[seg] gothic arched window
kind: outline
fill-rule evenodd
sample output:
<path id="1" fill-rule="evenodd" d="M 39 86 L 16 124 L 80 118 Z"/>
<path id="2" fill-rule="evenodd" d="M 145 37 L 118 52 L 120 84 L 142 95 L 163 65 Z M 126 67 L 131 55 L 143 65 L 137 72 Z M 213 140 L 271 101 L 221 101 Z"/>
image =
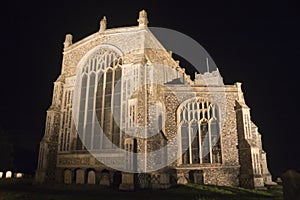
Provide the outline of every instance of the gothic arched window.
<path id="1" fill-rule="evenodd" d="M 114 91 L 116 83 L 121 77 L 122 73 L 122 69 L 118 61 L 121 55 L 121 53 L 110 47 L 104 46 L 97 49 L 85 59 L 81 65 L 80 73 L 77 76 L 77 82 L 80 87 L 76 96 L 77 100 L 78 110 L 77 122 L 78 126 L 78 134 L 83 143 L 77 143 L 77 149 L 80 150 L 85 149 L 94 150 L 106 148 L 112 148 L 112 143 L 116 145 L 120 145 L 120 131 L 118 119 L 114 119 L 112 112 L 120 109 L 120 97 L 121 99 L 120 91 Z M 105 136 L 113 143 L 105 142 L 104 138 L 101 138 L 101 134 L 100 126 Z M 115 113 L 121 113 L 119 111 Z"/>
<path id="2" fill-rule="evenodd" d="M 179 119 L 180 128 L 179 129 L 181 137 L 182 164 L 191 164 L 214 163 L 221 163 L 221 146 L 220 133 L 219 114 L 218 107 L 210 102 L 206 101 L 192 100 L 180 106 L 178 115 Z"/>

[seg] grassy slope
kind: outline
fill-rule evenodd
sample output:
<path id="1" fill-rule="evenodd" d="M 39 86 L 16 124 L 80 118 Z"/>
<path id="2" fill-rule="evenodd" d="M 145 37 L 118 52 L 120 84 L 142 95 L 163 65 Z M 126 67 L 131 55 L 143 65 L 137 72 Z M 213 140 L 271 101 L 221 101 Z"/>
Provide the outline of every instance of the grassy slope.
<path id="1" fill-rule="evenodd" d="M 176 187 L 166 190 L 141 190 L 133 192 L 124 192 L 107 188 L 102 188 L 96 185 L 66 185 L 42 186 L 32 185 L 32 180 L 28 179 L 14 179 L 6 180 L 2 179 L 0 182 L 0 200 L 62 200 L 94 200 L 103 199 L 116 200 L 114 199 L 131 200 L 135 199 L 144 200 L 170 200 L 178 199 L 189 200 L 207 200 L 228 199 L 232 200 L 236 199 L 241 200 L 255 200 L 253 199 L 262 200 L 272 199 L 282 200 L 282 188 L 273 189 L 264 191 L 250 190 L 237 187 L 230 187 L 212 186 L 191 184 Z"/>

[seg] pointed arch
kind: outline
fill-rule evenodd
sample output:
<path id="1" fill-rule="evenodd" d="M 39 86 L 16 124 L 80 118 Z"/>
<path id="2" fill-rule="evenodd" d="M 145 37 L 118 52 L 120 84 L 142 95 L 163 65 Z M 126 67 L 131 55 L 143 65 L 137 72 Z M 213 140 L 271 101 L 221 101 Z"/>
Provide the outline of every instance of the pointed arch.
<path id="1" fill-rule="evenodd" d="M 191 164 L 214 163 L 221 163 L 221 151 L 220 128 L 218 106 L 214 104 L 209 101 L 197 98 L 193 98 L 186 101 L 182 103 L 179 107 L 177 111 L 178 123 L 179 124 L 181 153 L 182 153 L 181 164 Z"/>
<path id="2" fill-rule="evenodd" d="M 120 132 L 112 117 L 112 109 L 121 109 L 119 108 L 114 108 L 112 103 L 114 98 L 114 82 L 115 78 L 120 79 L 122 72 L 122 68 L 119 64 L 119 59 L 123 54 L 118 48 L 112 45 L 105 44 L 101 44 L 88 52 L 80 61 L 77 67 L 79 68 L 77 76 L 76 84 L 79 88 L 79 90 L 75 90 L 74 98 L 79 108 L 76 114 L 76 118 L 78 133 L 82 142 L 81 146 L 77 141 L 79 150 L 85 149 L 95 150 L 103 148 L 113 148 L 104 142 L 99 130 L 100 126 L 107 135 L 108 139 L 113 140 L 114 144 L 119 144 Z M 114 99 L 120 98 L 120 95 Z"/>

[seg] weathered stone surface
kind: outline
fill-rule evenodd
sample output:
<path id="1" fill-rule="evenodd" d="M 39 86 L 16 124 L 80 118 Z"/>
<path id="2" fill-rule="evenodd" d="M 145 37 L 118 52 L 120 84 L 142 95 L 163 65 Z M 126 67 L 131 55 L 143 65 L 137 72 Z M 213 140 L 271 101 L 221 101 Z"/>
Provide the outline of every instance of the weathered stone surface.
<path id="1" fill-rule="evenodd" d="M 91 184 L 98 183 L 107 186 L 111 185 L 112 179 L 110 174 L 101 172 L 108 165 L 110 171 L 124 167 L 137 170 L 150 169 L 154 166 L 166 167 L 167 163 L 176 171 L 173 179 L 177 179 L 178 184 L 185 184 L 191 182 L 202 184 L 229 185 L 257 188 L 272 183 L 272 177 L 268 170 L 266 155 L 262 147 L 261 136 L 256 126 L 251 120 L 250 108 L 246 105 L 240 82 L 233 85 L 223 85 L 223 80 L 218 70 L 197 75 L 194 82 L 185 71 L 172 57 L 172 53 L 167 52 L 147 27 L 148 19 L 145 11 L 141 11 L 138 21 L 138 26 L 111 29 L 107 29 L 105 16 L 101 21 L 99 31 L 73 44 L 72 35 L 67 35 L 64 44 L 64 53 L 62 63 L 62 73 L 54 84 L 52 104 L 47 112 L 45 134 L 40 144 L 40 150 L 35 180 L 39 183 L 56 181 L 60 182 L 71 183 L 74 172 L 76 184 Z M 171 181 L 168 173 L 156 171 L 143 176 L 138 176 L 137 180 L 141 188 L 154 187 L 167 187 Z M 136 180 L 132 174 L 123 173 L 120 187 L 129 190 L 133 189 Z M 195 138 L 188 141 L 189 149 L 185 152 L 181 150 L 183 137 L 186 133 L 190 139 L 192 134 L 198 134 L 198 143 L 195 148 Z M 137 156 L 125 156 L 124 152 L 118 152 L 111 143 L 127 151 L 142 154 Z M 206 132 L 200 128 L 203 121 L 208 121 L 207 137 L 202 134 Z M 191 129 L 190 125 L 186 132 L 182 129 L 184 123 L 189 124 L 197 124 L 198 128 Z M 82 115 L 77 119 L 82 119 L 80 126 L 76 126 L 75 114 Z M 93 156 L 85 149 L 95 151 L 104 151 Z M 102 128 L 107 140 L 96 131 L 100 129 L 97 125 Z M 213 132 L 211 123 L 214 119 L 217 124 Z M 122 86 L 119 91 L 115 87 L 120 81 Z M 163 147 L 168 147 L 162 152 L 154 152 Z M 118 113 L 119 121 L 115 117 L 111 111 Z M 141 138 L 139 134 L 151 136 L 147 138 Z M 203 107 L 208 104 L 217 108 Z M 81 97 L 81 92 L 90 96 Z M 122 78 L 115 76 L 119 71 Z M 208 149 L 204 156 L 203 149 Z M 128 139 L 135 142 L 126 143 Z M 89 83 L 89 88 L 83 85 Z M 75 86 L 81 86 L 77 91 Z M 112 99 L 118 103 L 112 103 Z M 206 137 L 208 142 L 204 143 Z"/>
<path id="2" fill-rule="evenodd" d="M 100 177 L 100 182 L 98 183 L 102 186 L 110 186 L 111 182 L 110 181 L 110 176 L 108 172 L 103 172 Z"/>
<path id="3" fill-rule="evenodd" d="M 126 191 L 134 190 L 134 174 L 130 173 L 122 173 L 122 182 L 119 187 L 120 190 L 128 190 Z"/>
<path id="4" fill-rule="evenodd" d="M 84 184 L 85 182 L 85 173 L 83 169 L 79 169 L 77 170 L 76 171 L 76 184 Z"/>
<path id="5" fill-rule="evenodd" d="M 143 189 L 146 188 L 150 188 L 150 184 L 151 178 L 150 174 L 144 173 L 140 173 L 142 174 L 138 174 L 138 181 L 139 187 Z"/>
<path id="6" fill-rule="evenodd" d="M 72 182 L 72 171 L 68 169 L 67 168 L 64 172 L 64 183 L 67 184 L 71 184 Z"/>
<path id="7" fill-rule="evenodd" d="M 262 176 L 258 175 L 258 176 L 254 178 L 254 187 L 257 189 L 265 189 L 265 187 L 264 180 Z"/>
<path id="8" fill-rule="evenodd" d="M 189 171 L 189 182 L 192 183 L 200 184 L 204 184 L 203 175 L 203 170 L 193 170 Z"/>
<path id="9" fill-rule="evenodd" d="M 188 180 L 183 176 L 182 176 L 178 178 L 177 183 L 178 184 L 183 184 L 184 185 L 188 183 Z"/>
<path id="10" fill-rule="evenodd" d="M 90 171 L 88 172 L 87 183 L 90 184 L 95 184 L 96 182 L 96 176 L 94 171 Z"/>
<path id="11" fill-rule="evenodd" d="M 170 187 L 171 187 L 170 180 L 170 174 L 166 173 L 162 173 L 160 174 L 160 178 L 159 182 L 160 180 L 159 186 L 160 184 L 160 189 L 166 189 Z"/>

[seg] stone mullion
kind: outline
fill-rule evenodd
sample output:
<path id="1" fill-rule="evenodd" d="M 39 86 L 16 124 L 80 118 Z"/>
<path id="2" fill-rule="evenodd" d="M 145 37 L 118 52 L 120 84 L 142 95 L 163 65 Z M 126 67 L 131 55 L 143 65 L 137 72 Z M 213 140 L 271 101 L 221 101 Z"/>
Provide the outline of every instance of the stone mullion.
<path id="1" fill-rule="evenodd" d="M 182 164 L 182 155 L 183 157 L 182 148 L 182 133 L 181 128 L 182 130 L 182 124 L 181 122 L 182 120 L 180 116 L 181 116 L 181 113 L 183 113 L 183 110 L 180 110 L 179 112 L 178 123 L 177 123 L 179 128 L 178 129 L 179 134 L 178 135 L 178 144 L 179 152 L 178 150 L 179 154 L 178 159 L 178 164 Z"/>
<path id="2" fill-rule="evenodd" d="M 91 67 L 94 74 L 94 83 L 92 83 L 94 88 L 93 95 L 92 103 L 93 103 L 92 113 L 92 117 L 91 124 L 92 122 L 91 129 L 91 144 L 90 149 L 94 150 L 94 130 L 95 124 L 96 108 L 95 102 L 97 91 L 97 83 L 96 85 L 98 78 L 98 74 L 96 73 L 97 69 L 98 61 L 97 57 L 93 59 L 92 65 Z"/>
<path id="3" fill-rule="evenodd" d="M 210 112 L 210 106 L 207 105 L 207 110 L 206 108 L 207 112 L 208 127 L 209 141 L 209 149 L 210 159 L 210 163 L 212 163 L 212 148 L 211 133 L 211 127 Z"/>
<path id="4" fill-rule="evenodd" d="M 87 100 L 87 108 L 86 112 L 88 116 L 89 110 L 89 104 L 94 102 L 94 97 L 91 103 L 90 100 L 90 91 L 91 93 L 90 88 L 91 84 L 94 84 L 92 83 L 91 82 L 91 75 L 94 74 L 94 82 L 96 79 L 96 73 L 93 72 L 93 68 L 94 60 L 92 62 L 91 68 L 90 66 L 91 70 L 89 78 L 88 85 L 87 89 L 89 92 Z M 91 122 L 88 123 L 92 123 L 91 126 L 91 130 L 90 128 L 91 133 L 87 133 L 90 134 L 90 139 L 89 137 L 90 142 L 90 146 L 89 149 L 92 149 L 93 147 L 93 137 L 94 131 L 93 127 L 94 121 L 93 122 L 94 117 L 93 119 L 94 111 L 94 107 L 93 105 L 92 112 L 92 117 Z M 95 94 L 95 88 L 94 86 L 94 91 L 93 91 Z"/>
<path id="5" fill-rule="evenodd" d="M 111 126 L 110 133 L 111 131 L 110 136 L 110 140 L 112 144 L 112 148 L 113 148 L 114 142 L 114 120 L 113 116 L 114 104 L 114 89 L 115 75 L 115 71 L 113 68 L 112 72 L 111 91 L 111 98 L 110 115 L 110 128 Z M 110 62 L 112 62 L 111 60 Z"/>
<path id="6" fill-rule="evenodd" d="M 122 115 L 123 117 L 123 82 L 124 80 L 122 79 L 123 75 L 123 69 L 120 65 L 119 67 L 121 68 L 121 76 L 119 82 L 120 80 L 120 111 L 119 120 L 120 134 L 119 143 L 119 147 L 122 148 L 123 144 L 122 145 L 123 136 L 123 132 L 122 127 L 123 129 L 123 123 L 122 119 L 123 121 Z M 137 116 L 137 113 L 136 114 Z"/>
<path id="7" fill-rule="evenodd" d="M 189 140 L 189 145 L 188 149 L 189 153 L 189 164 L 192 164 L 192 147 L 191 134 L 191 130 L 190 121 L 188 124 L 188 134 L 189 132 L 188 137 L 189 137 L 188 140 L 189 138 L 188 142 Z"/>
<path id="8" fill-rule="evenodd" d="M 95 71 L 94 76 L 94 83 L 92 83 L 94 87 L 94 91 L 92 92 L 94 92 L 92 102 L 93 106 L 92 111 L 91 129 L 92 133 L 91 134 L 91 145 L 90 149 L 94 149 L 94 136 L 95 132 L 94 131 L 95 127 L 94 122 L 95 124 L 95 119 L 96 113 L 95 108 L 96 90 L 97 92 L 96 83 L 95 85 L 97 78 L 97 74 Z M 93 64 L 94 62 L 94 67 L 91 68 L 93 68 L 97 66 L 97 62 L 96 64 L 94 60 Z"/>
<path id="9" fill-rule="evenodd" d="M 190 112 L 193 112 L 189 109 L 190 105 L 186 106 L 188 107 L 188 124 L 187 122 L 188 126 L 188 138 L 189 146 L 188 144 L 189 158 L 189 164 L 193 163 L 192 162 L 192 155 L 191 140 L 191 133 L 190 120 L 191 122 L 190 116 Z"/>
<path id="10" fill-rule="evenodd" d="M 198 139 L 199 143 L 199 156 L 200 164 L 202 164 L 202 145 L 201 130 L 201 122 L 196 123 L 198 124 L 198 128 L 199 132 L 198 130 L 198 135 L 199 141 Z M 200 113 L 199 114 L 200 116 Z"/>
<path id="11" fill-rule="evenodd" d="M 84 119 L 83 126 L 83 130 L 82 145 L 83 143 L 82 147 L 82 151 L 85 147 L 86 127 L 87 120 L 88 110 L 88 105 L 89 97 L 88 99 L 89 95 L 88 97 L 89 93 L 90 79 L 90 73 L 88 73 L 87 76 L 86 88 L 85 101 Z"/>
<path id="12" fill-rule="evenodd" d="M 112 90 L 113 92 L 113 84 L 114 74 L 114 70 L 111 70 L 111 75 L 110 73 L 111 79 L 111 84 L 110 82 L 111 86 L 111 100 L 109 110 L 110 108 L 109 114 L 108 116 L 104 116 L 109 118 L 109 123 L 108 136 L 109 141 L 112 143 L 112 133 L 113 129 L 112 114 L 111 110 L 112 112 L 113 95 Z M 106 57 L 107 61 L 107 66 L 105 67 L 110 67 L 111 61 L 111 57 L 109 53 Z M 112 144 L 111 147 L 112 149 Z"/>
<path id="13" fill-rule="evenodd" d="M 95 72 L 94 89 L 93 102 L 93 106 L 92 123 L 92 129 L 91 127 L 92 131 L 91 144 L 91 149 L 94 149 L 94 145 L 95 125 L 97 119 L 96 114 L 96 101 L 95 101 L 97 98 L 97 88 L 98 90 L 97 86 L 98 80 L 97 82 L 98 78 L 98 73 Z M 95 68 L 97 71 L 97 64 L 96 62 Z"/>
<path id="14" fill-rule="evenodd" d="M 103 86 L 102 93 L 102 103 L 101 108 L 102 106 L 101 113 L 101 117 L 100 121 L 101 125 L 100 128 L 102 129 L 102 133 L 101 136 L 102 136 L 100 144 L 100 149 L 104 148 L 103 147 L 103 143 L 105 136 L 103 124 L 104 124 L 104 111 L 105 101 L 105 97 L 106 81 L 106 72 L 107 71 L 103 72 L 103 78 L 102 82 L 103 80 L 102 88 Z"/>
<path id="15" fill-rule="evenodd" d="M 221 150 L 220 157 L 220 163 L 223 164 L 223 159 L 224 155 L 222 154 L 224 154 L 223 147 L 223 137 L 222 122 L 221 124 L 222 119 L 220 118 L 222 118 L 219 106 L 215 106 L 214 113 L 215 111 L 214 116 L 216 116 L 216 112 L 218 114 L 218 118 L 216 117 L 218 123 L 217 124 L 219 128 L 219 132 L 220 148 L 220 152 Z"/>

